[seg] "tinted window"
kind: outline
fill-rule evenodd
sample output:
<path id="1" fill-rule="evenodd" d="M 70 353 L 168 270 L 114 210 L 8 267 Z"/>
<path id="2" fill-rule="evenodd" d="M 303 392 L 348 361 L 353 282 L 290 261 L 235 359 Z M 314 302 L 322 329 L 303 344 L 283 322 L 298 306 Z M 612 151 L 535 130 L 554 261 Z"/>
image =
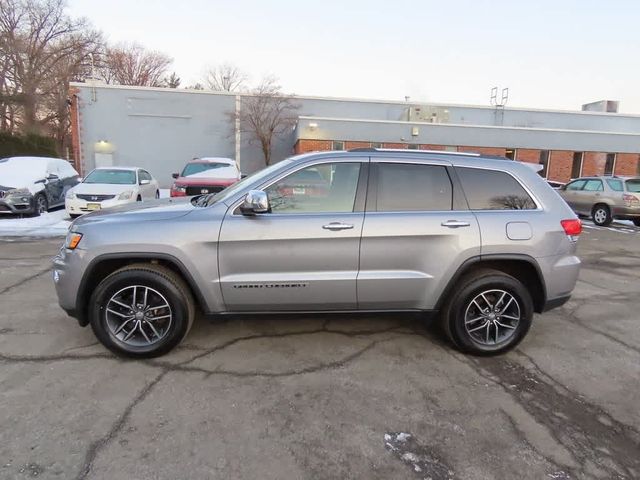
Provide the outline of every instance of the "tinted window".
<path id="1" fill-rule="evenodd" d="M 574 191 L 581 190 L 582 190 L 585 184 L 586 184 L 586 180 L 577 180 L 568 184 L 567 183 L 566 190 Z"/>
<path id="2" fill-rule="evenodd" d="M 202 163 L 191 163 L 186 165 L 181 174 L 183 177 L 210 170 L 213 170 L 221 168 L 227 168 L 232 166 L 227 163 L 206 162 L 208 163 Z"/>
<path id="3" fill-rule="evenodd" d="M 471 168 L 458 168 L 457 171 L 471 210 L 508 210 L 535 209 L 536 205 L 520 184 L 510 175 L 504 172 Z"/>
<path id="4" fill-rule="evenodd" d="M 352 212 L 355 200 L 360 168 L 360 163 L 337 163 L 310 166 L 291 174 L 272 185 L 265 190 L 268 196 L 273 213 L 302 213 L 325 212 Z"/>
<path id="5" fill-rule="evenodd" d="M 636 193 L 640 193 L 640 180 L 634 179 L 632 180 L 627 180 L 626 183 L 627 190 L 630 192 Z"/>
<path id="6" fill-rule="evenodd" d="M 377 200 L 376 211 L 433 211 L 452 210 L 452 185 L 445 167 L 441 166 L 393 163 L 378 163 Z"/>
<path id="7" fill-rule="evenodd" d="M 600 191 L 604 190 L 602 182 L 599 180 L 587 180 L 587 181 L 584 187 L 584 191 Z"/>
<path id="8" fill-rule="evenodd" d="M 623 191 L 623 182 L 620 180 L 607 179 L 607 182 L 610 188 L 615 191 Z"/>

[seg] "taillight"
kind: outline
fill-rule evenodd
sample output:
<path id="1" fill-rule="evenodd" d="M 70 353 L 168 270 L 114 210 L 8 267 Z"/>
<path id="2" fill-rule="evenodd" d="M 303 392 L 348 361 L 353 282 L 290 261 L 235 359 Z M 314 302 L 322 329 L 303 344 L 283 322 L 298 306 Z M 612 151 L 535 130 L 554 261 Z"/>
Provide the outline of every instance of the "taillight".
<path id="1" fill-rule="evenodd" d="M 628 194 L 623 194 L 623 199 L 626 205 L 627 206 L 631 207 L 632 206 L 636 206 L 640 205 L 640 199 L 634 195 Z"/>
<path id="2" fill-rule="evenodd" d="M 577 241 L 577 237 L 581 234 L 582 230 L 582 224 L 580 219 L 568 219 L 564 220 L 561 220 L 561 224 L 564 230 L 566 235 L 573 241 Z"/>

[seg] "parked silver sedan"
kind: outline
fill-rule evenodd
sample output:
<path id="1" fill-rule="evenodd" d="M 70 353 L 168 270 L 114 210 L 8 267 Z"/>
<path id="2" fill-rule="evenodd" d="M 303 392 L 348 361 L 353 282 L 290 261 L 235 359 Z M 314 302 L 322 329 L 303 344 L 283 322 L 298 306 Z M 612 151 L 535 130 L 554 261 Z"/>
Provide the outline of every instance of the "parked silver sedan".
<path id="1" fill-rule="evenodd" d="M 620 177 L 604 176 L 602 177 L 586 177 L 577 179 L 563 186 L 559 191 L 562 197 L 577 214 L 591 217 L 596 225 L 604 226 L 608 225 L 615 219 L 632 220 L 636 226 L 640 226 L 640 177 Z"/>

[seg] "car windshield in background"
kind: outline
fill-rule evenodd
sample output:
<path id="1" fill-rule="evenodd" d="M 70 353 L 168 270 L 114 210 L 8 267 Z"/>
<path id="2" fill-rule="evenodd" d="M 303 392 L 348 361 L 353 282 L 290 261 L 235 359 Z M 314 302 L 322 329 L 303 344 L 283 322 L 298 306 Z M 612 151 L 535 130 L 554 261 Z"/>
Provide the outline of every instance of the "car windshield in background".
<path id="1" fill-rule="evenodd" d="M 186 165 L 182 172 L 181 176 L 188 176 L 210 170 L 218 169 L 219 168 L 230 167 L 231 165 L 227 163 L 217 163 L 213 162 L 211 163 L 193 163 Z"/>
<path id="2" fill-rule="evenodd" d="M 95 170 L 88 175 L 84 180 L 83 183 L 92 184 L 119 184 L 123 185 L 130 184 L 136 184 L 136 176 L 134 171 L 114 169 L 113 170 L 107 169 L 102 170 Z"/>
<path id="3" fill-rule="evenodd" d="M 640 193 L 640 179 L 635 179 L 631 180 L 627 180 L 626 183 L 627 189 L 629 192 L 636 193 Z"/>

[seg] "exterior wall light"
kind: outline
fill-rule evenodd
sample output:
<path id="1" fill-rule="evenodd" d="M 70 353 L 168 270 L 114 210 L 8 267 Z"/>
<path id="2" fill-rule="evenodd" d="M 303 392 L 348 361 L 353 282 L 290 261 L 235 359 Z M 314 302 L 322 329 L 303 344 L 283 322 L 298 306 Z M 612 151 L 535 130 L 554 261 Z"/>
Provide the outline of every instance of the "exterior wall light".
<path id="1" fill-rule="evenodd" d="M 308 124 L 309 129 L 314 130 L 318 128 L 318 123 L 314 122 L 312 122 Z"/>

